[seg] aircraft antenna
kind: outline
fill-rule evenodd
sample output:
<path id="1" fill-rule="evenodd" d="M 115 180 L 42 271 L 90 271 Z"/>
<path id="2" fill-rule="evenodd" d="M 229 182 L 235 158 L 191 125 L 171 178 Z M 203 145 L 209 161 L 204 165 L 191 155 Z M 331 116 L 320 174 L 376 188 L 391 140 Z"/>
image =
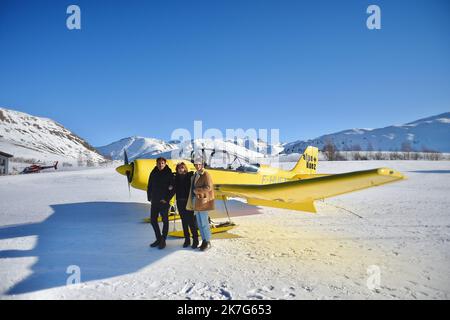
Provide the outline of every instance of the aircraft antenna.
<path id="1" fill-rule="evenodd" d="M 343 207 L 338 206 L 325 201 L 323 198 L 321 201 L 326 204 L 334 207 L 338 209 L 340 209 L 353 215 L 361 219 L 363 219 L 363 217 L 352 211 Z"/>

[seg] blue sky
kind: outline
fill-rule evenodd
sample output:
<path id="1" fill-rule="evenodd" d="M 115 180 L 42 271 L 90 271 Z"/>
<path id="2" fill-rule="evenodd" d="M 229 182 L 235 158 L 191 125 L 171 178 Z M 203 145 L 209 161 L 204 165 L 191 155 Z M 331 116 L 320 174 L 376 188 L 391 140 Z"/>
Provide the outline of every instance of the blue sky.
<path id="1" fill-rule="evenodd" d="M 192 129 L 194 120 L 203 120 L 203 128 L 250 128 L 279 129 L 282 141 L 311 138 L 327 133 L 354 127 L 377 127 L 403 123 L 450 110 L 450 2 L 446 0 L 392 1 L 209 0 L 87 1 L 33 1 L 1 0 L 0 8 L 0 106 L 54 119 L 97 146 L 131 135 L 140 135 L 168 139 L 175 128 Z M 382 30 L 366 29 L 366 9 L 371 3 L 381 6 Z M 72 3 L 81 7 L 81 30 L 66 29 L 66 9 Z"/>

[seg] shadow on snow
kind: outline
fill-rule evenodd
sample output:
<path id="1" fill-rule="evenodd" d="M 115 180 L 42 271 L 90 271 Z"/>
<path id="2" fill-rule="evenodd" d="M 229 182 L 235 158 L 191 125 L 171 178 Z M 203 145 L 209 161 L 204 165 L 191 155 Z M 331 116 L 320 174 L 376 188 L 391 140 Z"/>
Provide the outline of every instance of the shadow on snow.
<path id="1" fill-rule="evenodd" d="M 151 225 L 142 223 L 142 219 L 149 215 L 149 204 L 126 202 L 87 202 L 50 205 L 54 212 L 44 221 L 37 223 L 0 227 L 0 239 L 6 239 L 29 236 L 38 236 L 35 248 L 28 250 L 8 250 L 0 251 L 0 259 L 22 257 L 38 257 L 38 261 L 31 266 L 32 274 L 8 290 L 5 294 L 19 294 L 66 285 L 68 277 L 67 268 L 73 264 L 80 268 L 82 282 L 108 278 L 132 273 L 151 264 L 161 258 L 180 249 L 182 240 L 177 241 L 176 245 L 170 240 L 165 250 L 152 249 L 147 246 L 155 240 Z M 232 216 L 258 213 L 258 209 L 253 207 L 251 211 L 248 206 L 237 201 L 230 201 L 230 209 L 241 212 Z M 170 230 L 174 229 L 171 222 Z"/>
<path id="2" fill-rule="evenodd" d="M 450 172 L 450 170 L 417 170 L 415 171 L 410 171 L 408 172 L 421 173 L 427 173 L 444 174 L 449 174 Z"/>

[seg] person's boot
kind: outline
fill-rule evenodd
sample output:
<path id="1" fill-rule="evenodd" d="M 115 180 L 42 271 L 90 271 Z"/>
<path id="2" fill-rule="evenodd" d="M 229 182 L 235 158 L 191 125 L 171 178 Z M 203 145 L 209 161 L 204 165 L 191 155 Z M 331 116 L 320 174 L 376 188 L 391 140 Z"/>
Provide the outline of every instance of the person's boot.
<path id="1" fill-rule="evenodd" d="M 183 248 L 186 248 L 190 246 L 191 245 L 190 240 L 188 237 L 186 240 L 185 238 L 185 241 L 183 245 Z"/>
<path id="2" fill-rule="evenodd" d="M 194 238 L 193 240 L 192 247 L 191 245 L 192 249 L 196 249 L 198 248 L 199 242 L 198 238 Z"/>
<path id="3" fill-rule="evenodd" d="M 160 249 L 164 249 L 166 246 L 166 242 L 164 237 L 162 237 L 159 244 L 158 248 Z"/>
<path id="4" fill-rule="evenodd" d="M 157 240 L 150 244 L 150 247 L 154 248 L 155 247 L 159 246 L 160 242 L 160 241 L 158 238 Z"/>
<path id="5" fill-rule="evenodd" d="M 200 247 L 200 251 L 205 251 L 211 247 L 211 243 L 208 241 L 204 241 L 206 240 L 202 241 L 202 243 Z"/>

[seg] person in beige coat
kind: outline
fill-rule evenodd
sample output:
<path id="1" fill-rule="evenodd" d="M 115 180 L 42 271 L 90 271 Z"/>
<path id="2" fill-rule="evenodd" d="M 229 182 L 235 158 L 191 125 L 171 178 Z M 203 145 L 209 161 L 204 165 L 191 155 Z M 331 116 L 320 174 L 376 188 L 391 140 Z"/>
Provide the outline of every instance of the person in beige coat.
<path id="1" fill-rule="evenodd" d="M 208 211 L 214 210 L 214 185 L 211 176 L 204 168 L 204 164 L 202 159 L 195 159 L 194 164 L 196 171 L 192 177 L 191 186 L 188 201 L 186 208 L 195 212 L 198 227 L 203 241 L 200 247 L 200 251 L 204 251 L 211 247 L 210 238 L 211 240 L 211 235 Z"/>

